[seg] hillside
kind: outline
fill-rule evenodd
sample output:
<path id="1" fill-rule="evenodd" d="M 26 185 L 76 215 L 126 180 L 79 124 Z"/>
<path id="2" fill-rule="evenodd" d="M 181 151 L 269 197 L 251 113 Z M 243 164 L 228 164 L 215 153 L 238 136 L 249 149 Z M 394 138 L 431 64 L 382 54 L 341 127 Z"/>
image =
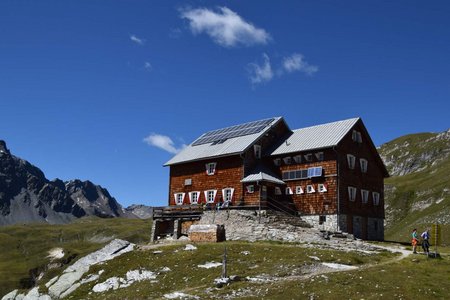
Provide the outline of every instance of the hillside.
<path id="1" fill-rule="evenodd" d="M 89 181 L 73 180 L 64 182 L 58 179 L 50 181 L 39 168 L 22 159 L 11 154 L 4 141 L 0 141 L 0 225 L 43 222 L 53 224 L 67 223 L 77 218 L 85 216 L 114 217 L 122 216 L 135 217 L 134 215 L 124 210 L 118 202 L 111 196 L 107 190 Z"/>
<path id="2" fill-rule="evenodd" d="M 404 136 L 382 145 L 378 150 L 387 167 L 391 177 L 385 180 L 386 216 L 386 239 L 409 241 L 409 231 L 416 227 L 421 231 L 437 222 L 443 225 L 443 234 L 442 243 L 450 244 L 450 130 L 440 133 L 421 133 Z"/>

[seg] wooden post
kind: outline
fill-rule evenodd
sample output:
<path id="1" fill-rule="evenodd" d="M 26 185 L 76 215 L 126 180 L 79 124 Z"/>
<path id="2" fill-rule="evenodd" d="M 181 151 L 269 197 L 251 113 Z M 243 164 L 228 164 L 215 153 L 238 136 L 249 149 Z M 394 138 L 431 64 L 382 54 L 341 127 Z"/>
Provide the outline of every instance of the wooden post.
<path id="1" fill-rule="evenodd" d="M 224 249 L 224 250 L 222 266 L 222 278 L 227 278 L 227 250 L 226 245 Z"/>

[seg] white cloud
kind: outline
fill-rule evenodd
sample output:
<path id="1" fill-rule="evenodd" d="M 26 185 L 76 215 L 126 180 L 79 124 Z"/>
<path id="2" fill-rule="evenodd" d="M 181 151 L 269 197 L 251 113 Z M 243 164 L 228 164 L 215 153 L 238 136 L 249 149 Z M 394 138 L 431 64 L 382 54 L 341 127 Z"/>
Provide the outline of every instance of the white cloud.
<path id="1" fill-rule="evenodd" d="M 137 37 L 137 36 L 134 35 L 130 35 L 130 40 L 137 44 L 142 45 L 145 43 L 145 40 Z"/>
<path id="2" fill-rule="evenodd" d="M 157 147 L 170 153 L 175 154 L 179 152 L 184 148 L 187 146 L 183 144 L 180 148 L 175 147 L 174 143 L 171 138 L 167 136 L 154 133 L 151 134 L 142 140 L 144 141 L 144 142 L 151 146 Z"/>
<path id="3" fill-rule="evenodd" d="M 151 63 L 146 61 L 145 63 L 144 61 L 144 69 L 150 71 L 152 70 L 152 66 Z"/>
<path id="4" fill-rule="evenodd" d="M 263 56 L 264 62 L 260 65 L 256 63 L 252 63 L 248 64 L 248 66 L 249 78 L 252 84 L 257 84 L 270 81 L 273 77 L 273 72 L 271 67 L 270 60 L 267 54 L 263 54 Z"/>
<path id="5" fill-rule="evenodd" d="M 181 17 L 189 20 L 190 29 L 195 34 L 197 34 L 205 32 L 207 34 L 218 44 L 225 47 L 232 47 L 241 44 L 246 46 L 250 46 L 256 44 L 265 44 L 269 42 L 270 36 L 265 30 L 257 27 L 243 19 L 236 13 L 226 7 L 219 7 L 217 12 L 206 8 L 189 9 L 181 11 Z"/>
<path id="6" fill-rule="evenodd" d="M 289 73 L 296 72 L 294 71 L 299 71 L 304 73 L 308 75 L 311 75 L 315 73 L 319 70 L 318 66 L 311 65 L 307 62 L 304 60 L 304 56 L 303 55 L 298 53 L 295 53 L 290 56 L 284 58 L 283 61 L 282 65 L 283 69 Z"/>

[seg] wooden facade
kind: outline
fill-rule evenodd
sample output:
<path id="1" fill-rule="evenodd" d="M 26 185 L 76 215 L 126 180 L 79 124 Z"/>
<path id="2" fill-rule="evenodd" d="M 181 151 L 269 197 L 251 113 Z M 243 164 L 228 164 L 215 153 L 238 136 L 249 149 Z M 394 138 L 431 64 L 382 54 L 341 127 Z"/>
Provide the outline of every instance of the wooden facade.
<path id="1" fill-rule="evenodd" d="M 360 119 L 355 120 L 353 125 L 346 131 L 335 145 L 323 148 L 309 148 L 296 151 L 295 147 L 287 153 L 274 154 L 273 149 L 285 142 L 288 146 L 289 137 L 293 134 L 284 121 L 275 124 L 240 153 L 213 157 L 200 158 L 190 161 L 170 164 L 169 206 L 183 205 L 216 206 L 221 203 L 231 200 L 227 205 L 235 208 L 242 207 L 259 208 L 270 204 L 295 211 L 301 216 L 317 216 L 320 224 L 326 220 L 326 216 L 332 216 L 337 230 L 345 231 L 365 239 L 382 239 L 382 233 L 373 231 L 381 231 L 384 217 L 384 178 L 388 176 L 387 172 L 368 133 Z M 214 163 L 214 173 L 207 168 Z"/>

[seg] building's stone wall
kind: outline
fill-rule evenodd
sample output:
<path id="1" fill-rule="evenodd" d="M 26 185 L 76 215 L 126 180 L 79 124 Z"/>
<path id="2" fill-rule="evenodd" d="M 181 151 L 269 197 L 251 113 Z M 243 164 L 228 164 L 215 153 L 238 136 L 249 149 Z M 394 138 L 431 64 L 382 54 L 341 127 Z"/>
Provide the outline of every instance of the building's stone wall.
<path id="1" fill-rule="evenodd" d="M 319 230 L 332 231 L 330 232 L 337 231 L 341 231 L 341 230 L 338 226 L 338 219 L 337 215 L 303 215 L 301 218 L 308 223 L 313 227 L 319 229 Z"/>
<path id="2" fill-rule="evenodd" d="M 298 217 L 294 217 L 286 216 L 278 212 L 262 210 L 263 211 L 247 210 L 225 210 L 221 211 L 211 211 L 205 212 L 198 224 L 216 224 L 223 225 L 225 229 L 226 240 L 245 240 L 249 241 L 266 240 L 271 240 L 293 242 L 309 242 L 320 241 L 322 238 L 319 230 L 311 229 L 309 225 Z"/>

